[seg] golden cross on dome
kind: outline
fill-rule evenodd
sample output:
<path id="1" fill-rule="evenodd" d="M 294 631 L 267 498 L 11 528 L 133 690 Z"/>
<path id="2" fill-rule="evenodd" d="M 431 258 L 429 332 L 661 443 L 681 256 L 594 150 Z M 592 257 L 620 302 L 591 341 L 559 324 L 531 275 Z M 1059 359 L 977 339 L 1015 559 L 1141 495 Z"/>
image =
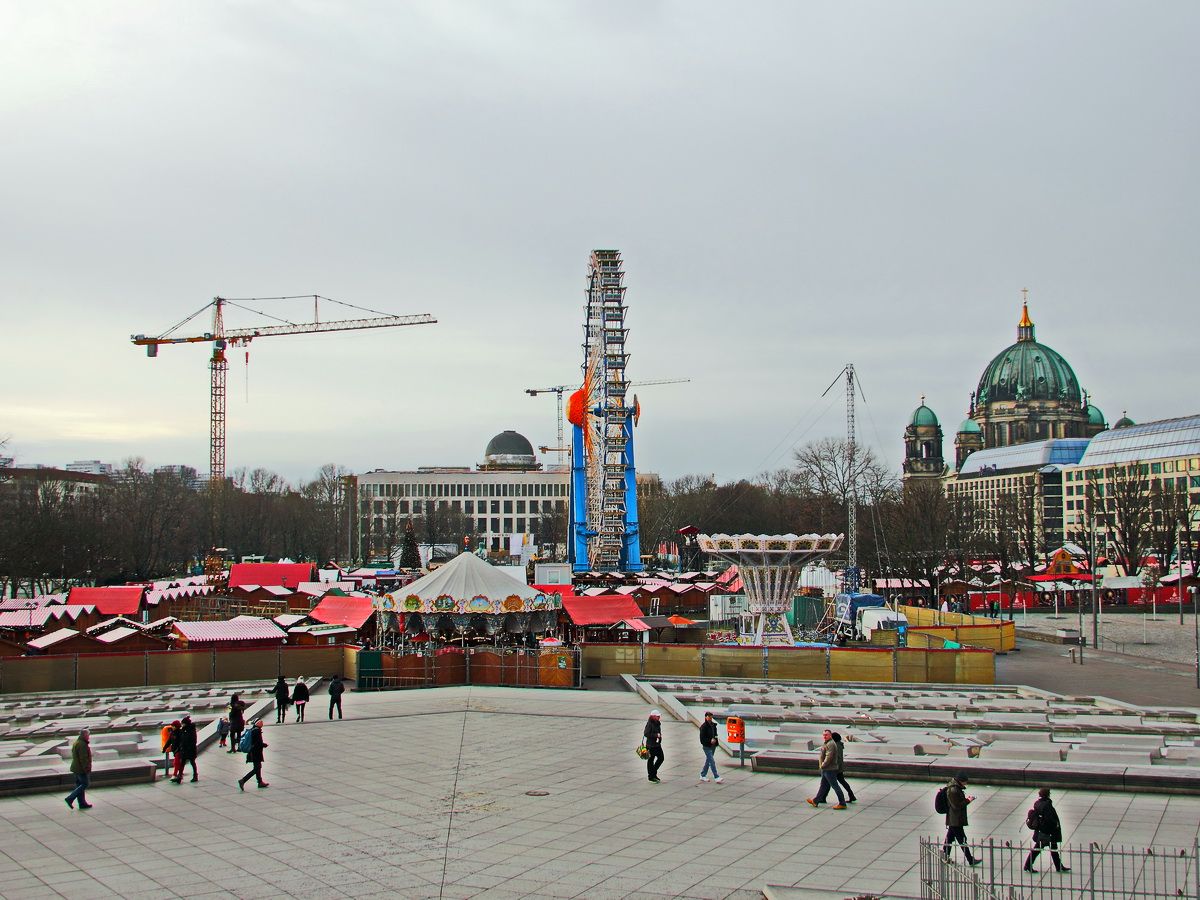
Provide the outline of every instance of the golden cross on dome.
<path id="1" fill-rule="evenodd" d="M 1023 303 L 1027 303 L 1027 299 L 1028 289 L 1026 288 L 1022 288 L 1023 299 Z"/>

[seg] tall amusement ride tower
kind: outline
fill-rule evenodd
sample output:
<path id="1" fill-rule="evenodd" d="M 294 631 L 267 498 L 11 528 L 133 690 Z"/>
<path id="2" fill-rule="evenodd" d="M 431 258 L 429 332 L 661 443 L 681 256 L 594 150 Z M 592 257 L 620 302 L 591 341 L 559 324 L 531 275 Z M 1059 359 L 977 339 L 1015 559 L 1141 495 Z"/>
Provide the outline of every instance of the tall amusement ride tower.
<path id="1" fill-rule="evenodd" d="M 570 559 L 575 572 L 598 571 L 641 572 L 633 433 L 639 412 L 636 396 L 628 403 L 627 361 L 624 286 L 620 251 L 596 250 L 591 254 L 586 290 L 583 386 L 570 397 L 566 416 L 573 427 Z"/>

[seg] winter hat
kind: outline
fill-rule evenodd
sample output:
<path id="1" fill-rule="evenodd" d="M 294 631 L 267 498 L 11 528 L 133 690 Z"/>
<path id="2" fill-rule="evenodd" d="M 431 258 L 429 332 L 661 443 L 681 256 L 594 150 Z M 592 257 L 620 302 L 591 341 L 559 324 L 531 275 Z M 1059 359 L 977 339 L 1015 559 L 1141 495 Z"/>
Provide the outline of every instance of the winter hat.
<path id="1" fill-rule="evenodd" d="M 649 713 L 650 717 L 656 718 L 660 718 L 660 713 L 656 708 Z"/>
<path id="2" fill-rule="evenodd" d="M 961 783 L 966 783 L 969 779 L 969 773 L 961 771 L 955 774 L 955 780 Z"/>

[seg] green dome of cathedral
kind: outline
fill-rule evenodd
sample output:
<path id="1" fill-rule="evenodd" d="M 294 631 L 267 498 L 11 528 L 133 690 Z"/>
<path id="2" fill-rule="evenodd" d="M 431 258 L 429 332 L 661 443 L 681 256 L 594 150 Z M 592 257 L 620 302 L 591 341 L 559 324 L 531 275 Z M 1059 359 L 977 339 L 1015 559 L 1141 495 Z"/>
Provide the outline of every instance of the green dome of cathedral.
<path id="1" fill-rule="evenodd" d="M 1086 408 L 1088 415 L 1088 421 L 1089 425 L 1104 427 L 1105 423 L 1104 415 L 1099 408 L 1089 402 Z"/>
<path id="2" fill-rule="evenodd" d="M 958 426 L 957 434 L 981 434 L 981 429 L 978 423 L 971 418 L 967 418 Z"/>
<path id="3" fill-rule="evenodd" d="M 1035 340 L 1033 323 L 1029 319 L 1026 307 L 1018 329 L 1018 341 L 997 355 L 987 366 L 979 382 L 976 397 L 978 403 L 990 403 L 999 401 L 1024 402 L 1039 400 L 1066 401 L 1076 405 L 1081 405 L 1082 396 L 1078 381 L 1071 367 L 1059 353 Z"/>
<path id="4" fill-rule="evenodd" d="M 917 427 L 938 427 L 940 424 L 936 414 L 928 407 L 924 403 L 924 398 L 922 398 L 922 404 L 913 413 L 910 419 L 910 426 Z"/>

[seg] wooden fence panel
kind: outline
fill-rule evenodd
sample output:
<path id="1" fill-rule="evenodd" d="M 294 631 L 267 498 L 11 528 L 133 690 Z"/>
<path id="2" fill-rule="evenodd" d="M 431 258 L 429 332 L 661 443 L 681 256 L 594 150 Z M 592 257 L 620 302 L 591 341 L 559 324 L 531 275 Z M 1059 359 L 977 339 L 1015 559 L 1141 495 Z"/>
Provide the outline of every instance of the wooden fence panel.
<path id="1" fill-rule="evenodd" d="M 106 689 L 144 686 L 146 678 L 146 658 L 144 653 L 106 653 L 99 655 L 79 655 L 78 660 L 77 683 L 80 688 L 89 689 Z"/>

